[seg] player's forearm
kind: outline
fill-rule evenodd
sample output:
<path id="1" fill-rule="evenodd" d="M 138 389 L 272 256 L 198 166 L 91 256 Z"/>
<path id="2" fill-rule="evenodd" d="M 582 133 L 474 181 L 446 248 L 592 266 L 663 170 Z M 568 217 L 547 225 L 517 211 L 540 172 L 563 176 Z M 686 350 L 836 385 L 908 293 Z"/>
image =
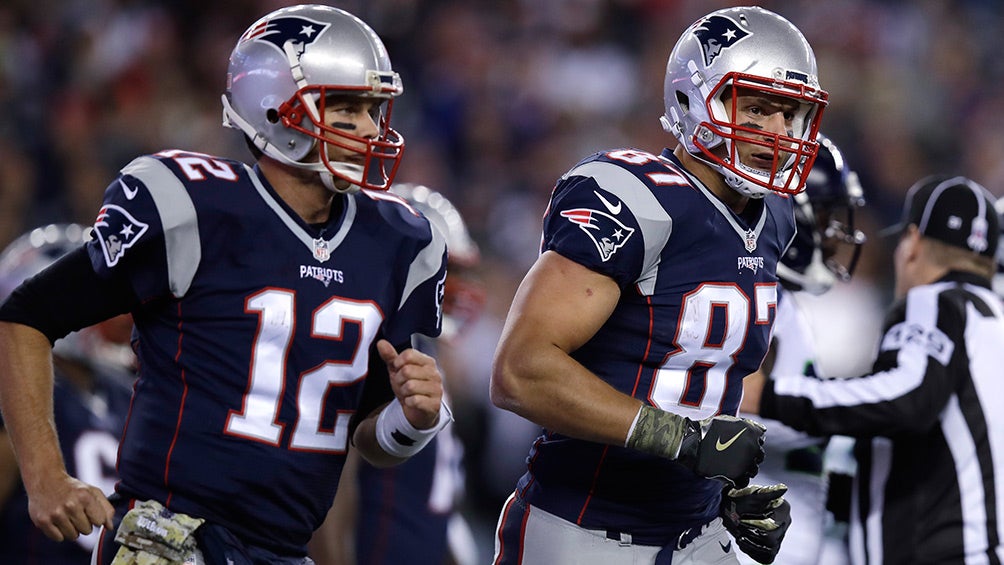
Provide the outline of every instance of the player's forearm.
<path id="1" fill-rule="evenodd" d="M 377 467 L 388 467 L 400 464 L 407 459 L 392 456 L 382 449 L 376 437 L 376 423 L 380 412 L 386 408 L 386 404 L 360 422 L 353 436 L 353 446 L 366 461 Z"/>
<path id="2" fill-rule="evenodd" d="M 51 357 L 51 347 L 47 338 L 35 329 L 19 324 L 0 322 L 0 384 L 0 409 L 3 413 L 4 423 L 16 454 L 23 481 L 28 491 L 53 473 L 66 473 L 54 425 L 53 406 L 53 383 Z"/>
<path id="3" fill-rule="evenodd" d="M 17 486 L 19 479 L 19 472 L 16 459 L 6 430 L 0 430 L 0 510 L 4 507 Z"/>
<path id="4" fill-rule="evenodd" d="M 493 403 L 499 407 L 513 412 L 551 431 L 584 440 L 623 446 L 629 429 L 642 403 L 638 400 L 618 391 L 592 373 L 557 347 L 547 345 L 534 348 L 509 342 L 501 345 L 493 367 L 491 394 Z"/>

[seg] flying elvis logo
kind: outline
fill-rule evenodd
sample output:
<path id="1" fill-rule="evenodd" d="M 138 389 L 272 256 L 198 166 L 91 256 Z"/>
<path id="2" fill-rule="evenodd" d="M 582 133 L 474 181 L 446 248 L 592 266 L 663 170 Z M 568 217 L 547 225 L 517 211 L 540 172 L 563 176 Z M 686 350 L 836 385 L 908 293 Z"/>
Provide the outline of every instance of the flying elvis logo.
<path id="1" fill-rule="evenodd" d="M 331 25 L 306 18 L 293 16 L 287 16 L 264 21 L 254 27 L 248 31 L 242 41 L 254 40 L 268 43 L 274 46 L 285 55 L 285 45 L 287 41 L 291 41 L 298 57 L 302 55 L 307 45 L 312 43 Z"/>
<path id="2" fill-rule="evenodd" d="M 693 33 L 700 43 L 703 52 L 705 65 L 710 66 L 723 50 L 731 47 L 751 34 L 740 27 L 738 23 L 725 16 L 713 15 L 698 22 L 693 29 Z"/>
<path id="3" fill-rule="evenodd" d="M 124 254 L 126 249 L 132 247 L 135 243 L 147 230 L 149 226 L 133 217 L 124 209 L 118 206 L 109 204 L 101 209 L 95 221 L 94 227 L 108 267 L 114 267 Z"/>
<path id="4" fill-rule="evenodd" d="M 617 250 L 624 246 L 635 230 L 625 225 L 612 215 L 592 209 L 582 208 L 577 208 L 560 212 L 561 216 L 578 225 L 582 231 L 588 235 L 596 247 L 603 262 L 608 261 Z M 619 210 L 621 202 L 618 202 L 617 206 Z M 610 205 L 604 200 L 604 204 Z"/>

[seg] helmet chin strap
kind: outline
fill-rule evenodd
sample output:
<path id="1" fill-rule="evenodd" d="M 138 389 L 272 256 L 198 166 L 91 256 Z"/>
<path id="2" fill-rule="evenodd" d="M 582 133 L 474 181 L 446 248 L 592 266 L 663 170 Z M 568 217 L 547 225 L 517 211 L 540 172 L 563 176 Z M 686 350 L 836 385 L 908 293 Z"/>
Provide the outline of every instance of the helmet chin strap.
<path id="1" fill-rule="evenodd" d="M 323 170 L 319 170 L 318 173 L 324 186 L 330 191 L 341 194 L 349 194 L 357 192 L 361 189 L 360 185 L 352 182 L 343 178 L 337 178 L 321 163 Z M 340 163 L 333 163 L 330 165 L 344 175 L 361 182 L 362 170 L 362 166 Z"/>
<path id="2" fill-rule="evenodd" d="M 722 175 L 727 185 L 738 192 L 750 198 L 761 199 L 765 197 L 771 190 L 751 182 L 743 178 L 724 165 L 716 165 L 716 167 Z"/>

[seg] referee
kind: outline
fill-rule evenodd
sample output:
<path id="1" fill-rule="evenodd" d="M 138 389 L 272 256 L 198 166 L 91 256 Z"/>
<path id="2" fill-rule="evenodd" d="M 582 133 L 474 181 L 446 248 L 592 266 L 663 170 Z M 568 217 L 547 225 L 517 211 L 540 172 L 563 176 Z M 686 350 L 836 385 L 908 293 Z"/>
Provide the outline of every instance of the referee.
<path id="1" fill-rule="evenodd" d="M 1004 564 L 1004 316 L 1001 299 L 990 289 L 1000 228 L 991 193 L 966 177 L 928 177 L 916 183 L 907 193 L 895 256 L 896 302 L 887 315 L 879 351 L 871 373 L 853 379 L 821 380 L 798 375 L 772 375 L 774 380 L 746 378 L 744 408 L 817 436 L 846 435 L 855 437 L 858 471 L 854 481 L 850 543 L 854 565 Z"/>

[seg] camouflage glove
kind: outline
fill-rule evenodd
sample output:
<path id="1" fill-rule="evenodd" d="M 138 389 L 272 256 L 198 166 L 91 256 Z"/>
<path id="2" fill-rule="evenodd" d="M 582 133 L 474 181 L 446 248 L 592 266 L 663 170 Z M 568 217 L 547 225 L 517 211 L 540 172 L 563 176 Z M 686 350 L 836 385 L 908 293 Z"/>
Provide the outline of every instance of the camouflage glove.
<path id="1" fill-rule="evenodd" d="M 718 479 L 734 487 L 745 487 L 751 478 L 756 475 L 765 454 L 763 446 L 766 427 L 752 420 L 721 415 L 698 421 L 687 420 L 688 429 L 682 440 L 678 460 L 702 477 Z"/>
<path id="2" fill-rule="evenodd" d="M 764 457 L 763 438 L 766 428 L 757 422 L 730 416 L 718 416 L 697 421 L 644 404 L 640 409 L 625 444 L 626 447 L 678 461 L 702 477 L 719 479 L 731 486 L 745 487 L 756 473 Z"/>
<path id="3" fill-rule="evenodd" d="M 197 551 L 196 539 L 192 534 L 205 521 L 183 514 L 173 513 L 156 501 L 148 500 L 139 503 L 125 515 L 116 533 L 115 541 L 122 546 L 116 554 L 111 565 L 168 565 L 185 562 L 185 559 Z"/>
<path id="4" fill-rule="evenodd" d="M 791 524 L 790 505 L 783 497 L 788 488 L 783 483 L 769 486 L 752 485 L 742 489 L 726 488 L 723 493 L 720 514 L 727 529 L 736 540 L 739 547 L 744 553 L 760 563 L 771 564 L 776 557 L 787 529 Z"/>

